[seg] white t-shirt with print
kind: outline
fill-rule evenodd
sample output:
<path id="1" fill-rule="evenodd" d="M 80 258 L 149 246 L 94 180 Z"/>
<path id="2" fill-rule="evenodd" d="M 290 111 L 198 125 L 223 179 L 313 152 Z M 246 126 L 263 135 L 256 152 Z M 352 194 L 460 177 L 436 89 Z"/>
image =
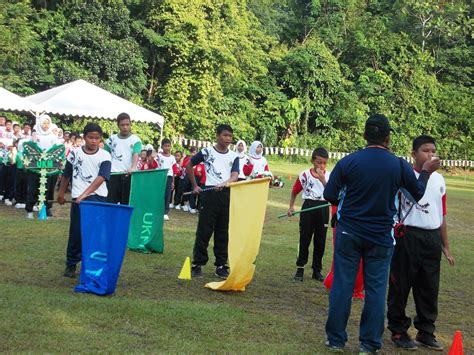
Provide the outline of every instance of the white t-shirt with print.
<path id="1" fill-rule="evenodd" d="M 193 157 L 191 159 L 193 166 L 203 162 L 205 167 L 206 175 L 206 186 L 215 186 L 226 181 L 230 178 L 232 172 L 239 172 L 239 157 L 236 152 L 229 150 L 225 153 L 218 152 L 214 147 L 209 147 L 203 149 Z"/>
<path id="2" fill-rule="evenodd" d="M 257 158 L 250 158 L 251 164 L 253 164 L 252 176 L 253 175 L 260 175 L 264 173 L 265 172 L 265 168 L 268 164 L 268 163 L 265 157 L 261 156 L 263 157 Z"/>
<path id="3" fill-rule="evenodd" d="M 306 199 L 313 200 L 319 200 L 324 201 L 323 192 L 324 194 L 324 186 L 320 180 L 312 174 L 311 169 L 304 170 L 299 176 L 299 180 L 302 188 L 302 198 L 306 200 Z M 324 175 L 327 183 L 328 180 L 329 182 L 330 172 L 326 171 Z"/>
<path id="4" fill-rule="evenodd" d="M 83 147 L 77 147 L 70 151 L 67 160 L 71 164 L 73 169 L 72 174 L 72 189 L 71 194 L 72 198 L 77 198 L 89 187 L 99 174 L 102 163 L 111 161 L 111 155 L 103 149 L 99 148 L 97 152 L 93 154 L 89 154 L 85 152 Z M 107 197 L 108 193 L 106 182 L 105 180 L 96 190 L 94 194 L 104 197 Z"/>
<path id="5" fill-rule="evenodd" d="M 107 147 L 106 150 L 109 151 L 112 159 L 112 173 L 120 172 L 124 172 L 131 168 L 133 158 L 133 154 L 135 151 L 138 155 L 141 150 L 141 142 L 140 138 L 132 134 L 125 138 L 121 138 L 117 133 L 107 139 L 106 144 Z"/>
<path id="6" fill-rule="evenodd" d="M 162 153 L 158 153 L 155 158 L 155 161 L 156 159 L 158 165 L 158 169 L 168 169 L 167 177 L 168 176 L 173 176 L 173 165 L 177 163 L 176 162 L 175 156 L 171 154 L 168 156 L 163 155 Z"/>
<path id="7" fill-rule="evenodd" d="M 402 219 L 408 212 L 408 214 L 404 221 L 404 225 L 430 230 L 437 229 L 443 224 L 443 211 L 446 206 L 442 206 L 445 202 L 446 188 L 445 182 L 443 176 L 437 172 L 435 172 L 430 175 L 425 192 L 421 200 L 410 210 L 410 207 L 414 204 L 409 200 L 412 200 L 403 195 L 401 199 L 401 212 Z M 419 174 L 416 170 L 415 174 L 418 179 Z"/>

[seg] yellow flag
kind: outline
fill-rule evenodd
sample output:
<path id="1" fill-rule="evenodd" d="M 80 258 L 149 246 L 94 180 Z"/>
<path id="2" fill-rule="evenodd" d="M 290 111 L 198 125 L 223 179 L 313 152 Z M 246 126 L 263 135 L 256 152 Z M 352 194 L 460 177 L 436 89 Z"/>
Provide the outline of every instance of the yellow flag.
<path id="1" fill-rule="evenodd" d="M 213 282 L 206 284 L 206 287 L 216 290 L 223 291 L 245 291 L 245 287 L 250 283 L 253 277 L 255 269 L 254 263 L 258 254 L 261 238 L 268 196 L 269 184 L 270 178 L 238 182 L 230 184 L 229 240 L 228 247 L 230 274 L 226 280 L 221 282 Z"/>

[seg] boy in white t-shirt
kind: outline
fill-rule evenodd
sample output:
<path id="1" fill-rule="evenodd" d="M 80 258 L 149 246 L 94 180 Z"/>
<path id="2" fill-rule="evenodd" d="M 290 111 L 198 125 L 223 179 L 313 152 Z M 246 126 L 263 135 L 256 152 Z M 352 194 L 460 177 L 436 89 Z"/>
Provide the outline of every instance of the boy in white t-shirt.
<path id="1" fill-rule="evenodd" d="M 233 130 L 229 125 L 221 124 L 216 128 L 217 138 L 217 143 L 214 147 L 205 148 L 191 158 L 185 167 L 195 193 L 199 193 L 201 188 L 196 181 L 193 167 L 204 162 L 206 174 L 205 188 L 215 188 L 211 191 L 203 192 L 200 196 L 200 202 L 199 217 L 193 253 L 192 277 L 197 277 L 201 275 L 201 267 L 207 264 L 209 258 L 207 250 L 210 239 L 214 234 L 215 275 L 225 280 L 229 274 L 227 265 L 228 253 L 228 235 L 230 190 L 227 185 L 238 180 L 239 168 L 239 158 L 237 153 L 228 149 L 233 137 Z"/>
<path id="2" fill-rule="evenodd" d="M 91 201 L 106 202 L 108 193 L 106 181 L 109 180 L 111 171 L 111 155 L 106 151 L 99 148 L 99 144 L 102 138 L 102 130 L 100 126 L 94 123 L 88 123 L 84 129 L 84 135 L 85 145 L 73 149 L 69 154 L 63 174 L 57 200 L 62 206 L 65 202 L 64 195 L 68 186 L 70 179 L 72 179 L 72 186 L 71 195 L 73 202 L 71 206 L 69 236 L 66 255 L 66 268 L 64 274 L 65 277 L 75 278 L 76 266 L 81 260 L 81 251 L 82 247 L 81 238 L 80 213 L 79 205 L 81 201 L 86 200 Z"/>
<path id="3" fill-rule="evenodd" d="M 137 170 L 137 165 L 142 148 L 142 143 L 139 137 L 131 133 L 131 121 L 130 116 L 126 113 L 120 113 L 117 118 L 117 124 L 119 128 L 119 133 L 113 135 L 107 139 L 104 149 L 111 154 L 112 163 L 111 172 L 111 177 L 107 184 L 108 192 L 108 201 L 112 203 L 128 204 L 129 202 L 131 179 L 131 172 Z"/>
<path id="4" fill-rule="evenodd" d="M 300 224 L 299 222 L 300 235 L 297 262 L 296 260 L 297 269 L 294 279 L 297 281 L 303 281 L 304 273 L 304 267 L 308 261 L 309 249 L 312 239 L 313 241 L 313 256 L 312 267 L 313 271 L 312 278 L 320 281 L 324 281 L 324 277 L 321 273 L 322 269 L 322 259 L 325 251 L 326 237 L 329 219 L 329 207 L 325 207 L 306 212 L 300 214 Z M 327 162 L 329 157 L 327 150 L 321 147 L 313 151 L 311 160 L 313 167 L 304 171 L 300 174 L 293 187 L 290 200 L 288 212 L 288 216 L 292 216 L 295 211 L 294 205 L 297 196 L 301 191 L 304 202 L 301 209 L 306 209 L 327 204 L 323 196 L 324 189 L 330 176 L 330 172 L 326 171 Z"/>
<path id="5" fill-rule="evenodd" d="M 412 288 L 417 313 L 413 323 L 418 332 L 416 338 L 418 344 L 434 350 L 440 351 L 444 348 L 434 337 L 435 323 L 438 313 L 438 299 L 441 255 L 444 254 L 450 265 L 454 266 L 454 259 L 450 253 L 445 215 L 446 215 L 446 186 L 443 176 L 434 171 L 429 178 L 425 192 L 421 200 L 417 203 L 404 190 L 398 201 L 398 222 L 403 224 L 407 230 L 397 239 L 391 264 L 387 305 L 388 328 L 392 333 L 392 340 L 397 347 L 408 350 L 415 350 L 418 346 L 410 337 L 407 332 L 412 320 L 406 315 L 405 311 L 409 294 Z M 416 138 L 413 142 L 414 173 L 418 177 L 425 162 L 432 159 L 436 153 L 435 140 L 429 136 L 423 135 Z"/>
<path id="6" fill-rule="evenodd" d="M 156 155 L 156 160 L 158 164 L 158 169 L 168 169 L 165 193 L 165 202 L 164 220 L 170 220 L 168 215 L 170 208 L 172 191 L 174 188 L 174 172 L 177 171 L 176 160 L 175 156 L 171 154 L 171 141 L 166 138 L 162 140 L 161 145 L 162 151 Z"/>

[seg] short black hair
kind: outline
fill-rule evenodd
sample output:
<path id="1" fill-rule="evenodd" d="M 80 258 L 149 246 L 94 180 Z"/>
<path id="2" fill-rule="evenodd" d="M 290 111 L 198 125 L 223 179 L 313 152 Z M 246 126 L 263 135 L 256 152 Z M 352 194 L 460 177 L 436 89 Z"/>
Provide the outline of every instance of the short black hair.
<path id="1" fill-rule="evenodd" d="M 30 126 L 32 125 L 28 122 L 24 122 L 26 123 L 23 123 L 23 127 L 28 126 L 32 127 Z"/>
<path id="2" fill-rule="evenodd" d="M 6 124 L 11 123 L 13 122 L 9 119 L 6 119 L 6 123 L 5 121 Z"/>
<path id="3" fill-rule="evenodd" d="M 127 120 L 131 121 L 131 119 L 129 115 L 130 114 L 128 114 L 124 112 L 118 115 L 116 121 L 117 119 L 117 125 L 119 125 L 122 120 Z"/>
<path id="4" fill-rule="evenodd" d="M 312 156 L 312 160 L 316 159 L 318 156 L 322 158 L 328 159 L 329 157 L 329 155 L 326 149 L 322 147 L 319 147 L 314 150 L 313 149 Z"/>
<path id="5" fill-rule="evenodd" d="M 17 123 L 15 123 L 14 125 L 13 123 L 13 128 L 17 126 L 19 127 L 21 126 Z"/>
<path id="6" fill-rule="evenodd" d="M 171 146 L 171 140 L 167 138 L 164 138 L 161 142 L 161 146 L 163 146 L 165 144 L 170 144 Z"/>
<path id="7" fill-rule="evenodd" d="M 231 126 L 227 124 L 219 124 L 216 128 L 216 134 L 219 135 L 224 131 L 227 131 L 233 134 L 233 130 Z"/>
<path id="8" fill-rule="evenodd" d="M 193 146 L 192 145 L 189 149 L 189 151 L 190 153 L 198 151 L 197 150 L 197 148 Z"/>
<path id="9" fill-rule="evenodd" d="M 73 132 L 70 133 L 70 138 L 75 137 L 77 137 L 77 133 Z"/>
<path id="10" fill-rule="evenodd" d="M 98 132 L 102 137 L 103 133 L 102 129 L 98 124 L 91 122 L 89 123 L 87 123 L 83 131 L 83 136 L 86 136 L 88 133 L 93 132 Z"/>
<path id="11" fill-rule="evenodd" d="M 369 144 L 375 144 L 380 145 L 384 143 L 389 135 L 390 134 L 380 130 L 377 130 L 377 127 L 373 127 L 369 126 L 370 127 L 366 127 L 364 135 L 365 138 Z"/>
<path id="12" fill-rule="evenodd" d="M 430 136 L 426 135 L 420 135 L 413 140 L 413 146 L 412 144 L 413 151 L 416 151 L 424 144 L 430 143 L 436 145 L 436 142 L 434 138 Z"/>

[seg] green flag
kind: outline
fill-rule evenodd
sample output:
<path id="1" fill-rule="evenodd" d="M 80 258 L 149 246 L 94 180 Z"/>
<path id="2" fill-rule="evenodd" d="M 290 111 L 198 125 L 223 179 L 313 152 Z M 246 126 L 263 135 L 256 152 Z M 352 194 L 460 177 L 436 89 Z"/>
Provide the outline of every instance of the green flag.
<path id="1" fill-rule="evenodd" d="M 168 169 L 137 171 L 132 173 L 130 200 L 129 204 L 135 208 L 132 217 L 129 230 L 128 247 L 131 250 L 146 253 L 154 252 L 163 253 L 164 245 L 163 233 L 164 201 L 167 175 Z"/>

